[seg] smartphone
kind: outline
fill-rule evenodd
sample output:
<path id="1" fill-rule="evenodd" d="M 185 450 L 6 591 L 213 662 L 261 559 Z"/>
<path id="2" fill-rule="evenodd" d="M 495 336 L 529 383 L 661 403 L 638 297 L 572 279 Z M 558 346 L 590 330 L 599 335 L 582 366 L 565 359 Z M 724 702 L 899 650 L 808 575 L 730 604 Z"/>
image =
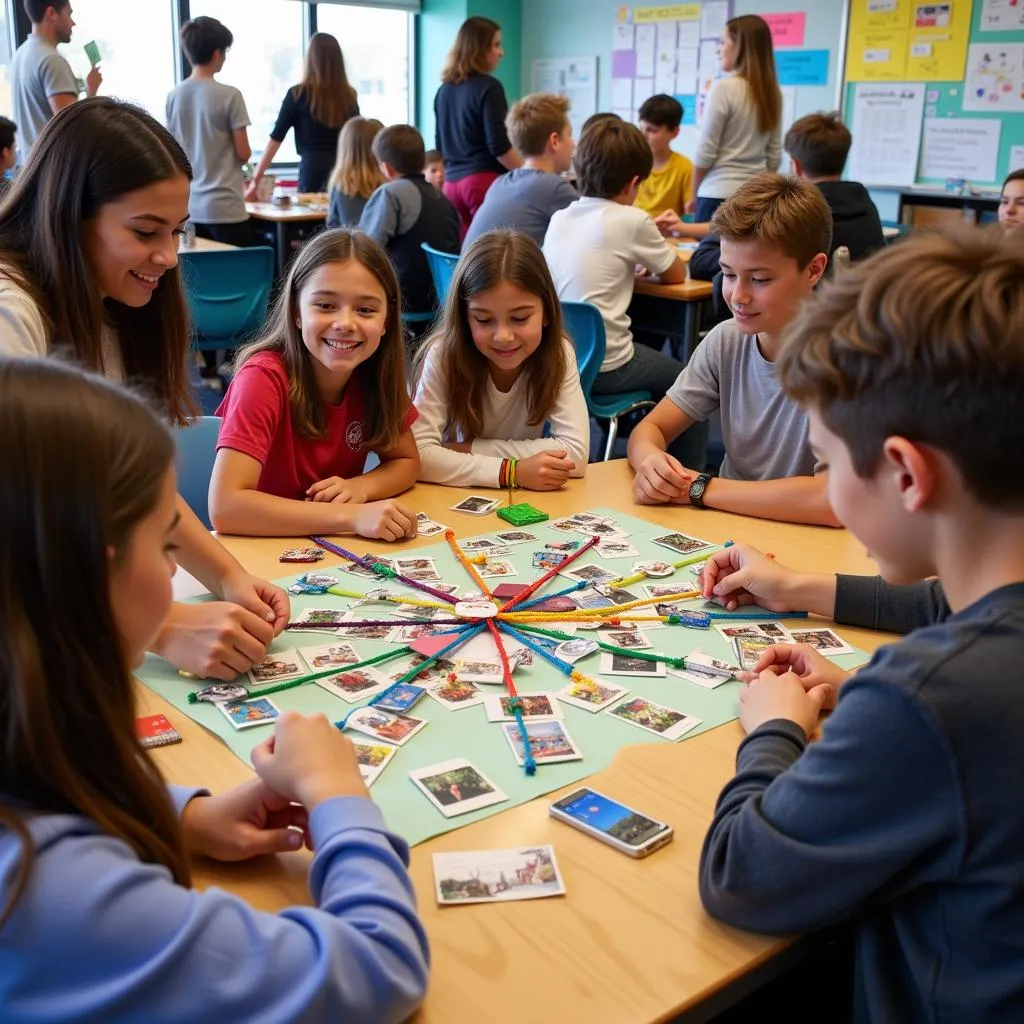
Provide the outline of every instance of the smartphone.
<path id="1" fill-rule="evenodd" d="M 648 817 L 592 789 L 583 787 L 550 805 L 550 813 L 553 817 L 581 830 L 631 857 L 643 858 L 673 839 L 673 827 Z"/>
<path id="2" fill-rule="evenodd" d="M 95 40 L 84 44 L 84 51 L 87 57 L 90 61 L 92 67 L 96 67 L 101 62 L 101 57 L 99 48 Z"/>

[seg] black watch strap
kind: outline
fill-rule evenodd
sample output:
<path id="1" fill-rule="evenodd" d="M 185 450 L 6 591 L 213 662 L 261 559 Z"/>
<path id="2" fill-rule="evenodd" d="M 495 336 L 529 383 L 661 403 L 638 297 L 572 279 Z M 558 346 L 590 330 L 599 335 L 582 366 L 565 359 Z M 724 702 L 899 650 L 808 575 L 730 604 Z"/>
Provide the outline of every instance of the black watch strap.
<path id="1" fill-rule="evenodd" d="M 709 482 L 712 478 L 710 474 L 702 473 L 697 475 L 689 487 L 688 496 L 691 505 L 698 508 L 703 509 L 706 507 L 703 499 L 704 493 Z"/>

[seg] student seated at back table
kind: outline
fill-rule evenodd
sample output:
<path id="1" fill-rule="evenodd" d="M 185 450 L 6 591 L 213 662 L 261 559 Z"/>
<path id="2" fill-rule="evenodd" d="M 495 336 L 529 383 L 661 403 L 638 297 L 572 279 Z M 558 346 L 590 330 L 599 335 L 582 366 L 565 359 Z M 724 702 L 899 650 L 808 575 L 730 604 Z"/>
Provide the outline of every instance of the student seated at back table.
<path id="1" fill-rule="evenodd" d="M 936 576 L 946 605 L 933 586 L 895 595 L 885 583 L 834 583 L 835 613 L 885 628 L 899 598 L 909 598 L 911 635 L 881 651 L 852 677 L 799 648 L 772 647 L 740 701 L 740 722 L 749 735 L 738 751 L 736 776 L 722 791 L 701 857 L 700 894 L 710 913 L 737 927 L 772 933 L 805 932 L 853 918 L 857 934 L 853 1020 L 1014 1024 L 1024 1019 L 1024 972 L 1020 971 L 1024 915 L 1024 760 L 1019 755 L 1024 719 L 1019 680 L 1024 641 L 1024 474 L 1018 471 L 1024 443 L 1024 353 L 1017 328 L 1024 320 L 1024 234 L 962 227 L 940 233 L 912 235 L 840 276 L 809 303 L 790 329 L 777 366 L 787 392 L 808 410 L 814 451 L 829 467 L 829 492 L 837 515 L 877 559 L 883 579 L 898 585 Z M 711 556 L 704 592 L 732 589 L 732 566 L 739 566 L 740 596 L 828 612 L 827 583 L 771 582 L 776 569 L 744 552 Z M 835 705 L 818 742 L 808 745 L 821 708 Z"/>
<path id="2" fill-rule="evenodd" d="M 449 485 L 519 487 L 535 490 L 558 489 L 571 477 L 584 476 L 590 440 L 589 416 L 572 347 L 563 335 L 561 309 L 544 257 L 534 241 L 518 231 L 492 231 L 476 239 L 459 260 L 440 323 L 418 352 L 415 403 L 419 416 L 413 428 L 421 460 L 421 480 Z"/>
<path id="3" fill-rule="evenodd" d="M 440 191 L 427 183 L 423 175 L 425 152 L 423 140 L 419 132 L 411 125 L 393 125 L 380 132 L 373 141 L 373 152 L 387 181 L 373 193 L 360 218 L 360 228 L 386 249 L 397 271 L 405 310 L 413 312 L 430 312 L 436 305 L 436 295 L 426 255 L 421 248 L 422 242 L 442 252 L 455 253 L 459 251 L 459 219 L 454 207 Z"/>
<path id="4" fill-rule="evenodd" d="M 652 172 L 641 185 L 635 204 L 655 219 L 666 210 L 682 211 L 693 199 L 693 164 L 687 157 L 671 149 L 671 142 L 678 137 L 684 112 L 682 104 L 672 96 L 658 94 L 645 100 L 639 111 L 640 126 L 651 149 L 654 162 Z"/>
<path id="5" fill-rule="evenodd" d="M 595 394 L 613 394 L 640 389 L 651 392 L 656 401 L 663 396 L 682 370 L 682 363 L 653 349 L 634 345 L 627 309 L 632 298 L 638 265 L 667 283 L 679 283 L 686 279 L 686 268 L 673 248 L 661 237 L 650 216 L 633 206 L 640 183 L 651 172 L 652 153 L 639 129 L 611 115 L 588 123 L 573 157 L 582 198 L 552 216 L 543 248 L 560 300 L 592 303 L 602 313 L 606 334 L 605 358 L 592 389 Z M 690 440 L 683 440 L 674 451 L 678 459 L 692 458 L 702 467 L 705 453 Z"/>
<path id="6" fill-rule="evenodd" d="M 442 191 L 445 181 L 445 171 L 443 154 L 437 149 L 426 150 L 425 157 L 424 176 L 427 182 Z"/>
<path id="7" fill-rule="evenodd" d="M 524 158 L 524 165 L 500 177 L 489 188 L 481 206 L 473 218 L 463 244 L 467 247 L 482 234 L 493 229 L 508 228 L 522 231 L 541 246 L 552 214 L 563 209 L 578 198 L 577 190 L 561 175 L 571 167 L 573 152 L 572 128 L 568 117 L 569 101 L 564 97 L 553 94 L 536 93 L 527 96 L 513 105 L 506 119 L 506 127 L 513 146 Z"/>
<path id="8" fill-rule="evenodd" d="M 6 117 L 0 117 L 0 200 L 5 196 L 11 185 L 11 180 L 7 177 L 7 172 L 13 169 L 17 160 L 16 145 L 16 139 L 17 127 L 15 123 Z"/>
<path id="9" fill-rule="evenodd" d="M 325 226 L 329 228 L 358 226 L 365 205 L 375 190 L 385 182 L 372 149 L 373 140 L 383 128 L 382 122 L 357 116 L 349 119 L 339 134 L 336 164 L 330 178 L 329 208 Z"/>
<path id="10" fill-rule="evenodd" d="M 1021 226 L 1024 222 L 1024 168 L 1011 172 L 1006 178 L 1002 186 L 998 210 L 998 222 L 1007 230 Z"/>
<path id="11" fill-rule="evenodd" d="M 803 180 L 775 174 L 762 174 L 740 187 L 716 212 L 711 224 L 722 241 L 723 293 L 735 317 L 717 326 L 707 335 L 664 399 L 633 431 L 628 444 L 629 462 L 635 471 L 634 496 L 641 504 L 678 503 L 794 522 L 837 525 L 826 496 L 826 477 L 815 473 L 815 459 L 809 447 L 807 415 L 783 392 L 774 368 L 783 333 L 825 271 L 831 236 L 830 210 L 818 190 Z M 694 423 L 705 419 L 720 409 L 726 453 L 718 479 L 697 473 L 675 459 L 667 447 Z"/>
<path id="12" fill-rule="evenodd" d="M 418 476 L 419 459 L 410 427 L 417 414 L 407 394 L 399 285 L 385 250 L 361 232 L 338 229 L 321 232 L 308 241 L 293 260 L 269 322 L 259 338 L 239 353 L 236 372 L 218 414 L 223 417 L 209 493 L 210 518 L 217 531 L 254 536 L 292 536 L 316 533 L 351 533 L 390 541 L 416 536 L 416 514 L 392 498 L 411 486 Z M 367 474 L 362 471 L 370 450 L 378 454 L 381 464 Z"/>

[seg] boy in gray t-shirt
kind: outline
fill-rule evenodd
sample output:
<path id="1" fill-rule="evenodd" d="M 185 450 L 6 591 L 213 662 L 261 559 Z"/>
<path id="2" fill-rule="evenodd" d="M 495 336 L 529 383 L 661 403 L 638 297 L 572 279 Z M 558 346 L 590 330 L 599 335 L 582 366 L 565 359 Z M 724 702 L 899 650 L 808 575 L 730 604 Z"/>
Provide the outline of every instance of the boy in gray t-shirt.
<path id="1" fill-rule="evenodd" d="M 720 207 L 711 223 L 721 242 L 724 297 L 735 317 L 709 332 L 667 395 L 633 432 L 628 445 L 629 464 L 635 470 L 634 495 L 640 504 L 677 503 L 793 522 L 839 525 L 827 499 L 825 475 L 818 472 L 809 446 L 807 415 L 785 395 L 776 377 L 774 362 L 781 348 L 782 334 L 824 273 L 830 249 L 832 213 L 818 190 L 806 180 L 766 173 L 753 178 Z M 666 452 L 667 446 L 692 424 L 706 419 L 718 408 L 727 453 L 717 478 L 691 471 Z"/>
<path id="2" fill-rule="evenodd" d="M 193 67 L 190 77 L 170 92 L 166 102 L 167 127 L 182 145 L 192 163 L 193 175 L 190 196 L 190 217 L 199 236 L 239 246 L 252 245 L 254 238 L 245 205 L 242 165 L 252 157 L 246 129 L 250 122 L 244 100 L 238 89 L 216 81 L 214 77 L 223 67 L 227 50 L 234 40 L 231 32 L 216 19 L 203 16 L 188 21 L 180 31 L 182 47 Z"/>
<path id="3" fill-rule="evenodd" d="M 578 191 L 561 175 L 570 168 L 574 149 L 571 125 L 568 118 L 569 100 L 556 94 L 535 93 L 523 98 L 512 106 L 506 118 L 506 127 L 512 144 L 524 157 L 524 166 L 500 177 L 489 188 L 482 205 L 473 218 L 463 244 L 463 251 L 479 236 L 493 229 L 515 229 L 528 235 L 542 246 L 551 216 L 577 199 Z"/>

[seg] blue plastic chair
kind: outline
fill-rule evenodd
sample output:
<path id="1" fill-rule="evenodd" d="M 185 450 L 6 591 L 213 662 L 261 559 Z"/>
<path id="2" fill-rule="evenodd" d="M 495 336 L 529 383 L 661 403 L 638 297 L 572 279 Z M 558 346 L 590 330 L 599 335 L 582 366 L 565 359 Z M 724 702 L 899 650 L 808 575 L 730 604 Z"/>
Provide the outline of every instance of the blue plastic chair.
<path id="1" fill-rule="evenodd" d="M 215 416 L 201 416 L 189 425 L 174 430 L 177 451 L 176 466 L 179 493 L 208 529 L 212 529 L 208 504 L 209 486 L 216 454 L 216 447 L 222 420 Z"/>
<path id="2" fill-rule="evenodd" d="M 637 409 L 654 407 L 656 403 L 650 391 L 638 390 L 614 394 L 592 395 L 592 388 L 605 357 L 606 339 L 603 317 L 593 304 L 581 302 L 561 302 L 565 331 L 574 344 L 583 392 L 591 415 L 599 420 L 607 419 L 609 423 L 604 462 L 611 458 L 618 433 L 619 417 Z"/>
<path id="3" fill-rule="evenodd" d="M 442 252 L 433 248 L 426 243 L 422 243 L 421 247 L 426 255 L 433 281 L 439 307 L 444 306 L 458 260 L 460 255 Z"/>
<path id="4" fill-rule="evenodd" d="M 204 251 L 183 250 L 179 255 L 184 286 L 191 316 L 195 347 L 201 351 L 233 348 L 264 325 L 274 274 L 274 252 L 270 247 L 257 247 Z"/>

